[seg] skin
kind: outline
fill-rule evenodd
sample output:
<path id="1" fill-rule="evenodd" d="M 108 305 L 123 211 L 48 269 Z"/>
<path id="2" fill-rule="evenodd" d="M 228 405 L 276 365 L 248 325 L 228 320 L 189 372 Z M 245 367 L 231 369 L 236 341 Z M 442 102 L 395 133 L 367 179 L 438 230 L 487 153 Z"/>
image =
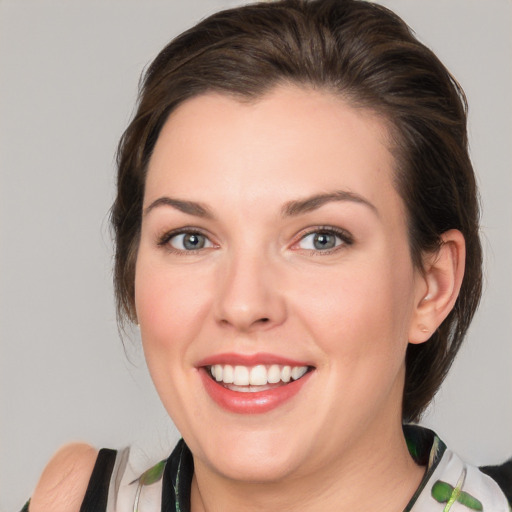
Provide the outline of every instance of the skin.
<path id="1" fill-rule="evenodd" d="M 388 147 L 385 121 L 328 93 L 289 86 L 275 89 L 254 103 L 243 103 L 224 95 L 209 93 L 185 102 L 169 117 L 158 139 L 148 169 L 140 244 L 136 264 L 135 304 L 148 366 L 160 398 L 194 455 L 195 473 L 192 490 L 192 511 L 269 510 L 402 510 L 424 474 L 409 456 L 401 431 L 401 405 L 405 368 L 404 359 L 408 342 L 425 342 L 452 307 L 462 278 L 463 240 L 459 232 L 448 232 L 439 255 L 427 257 L 424 273 L 414 268 L 410 257 L 404 204 L 393 185 L 394 162 Z M 204 358 L 225 352 L 248 355 L 264 352 L 305 362 L 314 368 L 300 392 L 284 404 L 264 414 L 236 414 L 219 407 L 205 391 L 197 364 Z M 328 200 L 307 211 L 283 216 L 289 202 L 342 191 L 343 200 Z M 309 233 L 325 231 L 326 227 L 342 230 L 333 250 L 314 250 Z M 187 252 L 177 234 L 191 228 L 205 235 L 205 248 Z M 162 197 L 198 203 L 208 214 L 178 207 Z"/>

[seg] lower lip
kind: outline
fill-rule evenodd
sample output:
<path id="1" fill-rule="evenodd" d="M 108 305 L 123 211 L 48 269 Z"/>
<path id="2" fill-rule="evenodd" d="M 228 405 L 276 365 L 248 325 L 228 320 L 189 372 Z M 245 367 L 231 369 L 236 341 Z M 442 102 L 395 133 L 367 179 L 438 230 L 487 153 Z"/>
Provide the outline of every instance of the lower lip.
<path id="1" fill-rule="evenodd" d="M 209 377 L 205 368 L 201 368 L 199 372 L 206 390 L 210 397 L 221 407 L 231 412 L 242 414 L 258 414 L 270 411 L 285 403 L 297 394 L 308 380 L 312 372 L 308 372 L 298 380 L 275 388 L 256 392 L 237 392 L 226 388 Z"/>

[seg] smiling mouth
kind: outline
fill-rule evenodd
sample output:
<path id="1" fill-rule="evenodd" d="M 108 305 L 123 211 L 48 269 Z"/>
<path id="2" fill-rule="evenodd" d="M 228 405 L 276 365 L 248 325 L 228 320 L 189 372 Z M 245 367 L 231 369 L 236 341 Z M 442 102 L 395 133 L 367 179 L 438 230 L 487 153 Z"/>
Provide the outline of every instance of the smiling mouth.
<path id="1" fill-rule="evenodd" d="M 273 365 L 261 365 L 249 366 L 222 364 L 216 364 L 206 367 L 207 373 L 211 379 L 229 390 L 246 393 L 254 393 L 276 388 L 280 387 L 300 379 L 314 368 L 307 366 L 296 366 L 272 364 Z"/>

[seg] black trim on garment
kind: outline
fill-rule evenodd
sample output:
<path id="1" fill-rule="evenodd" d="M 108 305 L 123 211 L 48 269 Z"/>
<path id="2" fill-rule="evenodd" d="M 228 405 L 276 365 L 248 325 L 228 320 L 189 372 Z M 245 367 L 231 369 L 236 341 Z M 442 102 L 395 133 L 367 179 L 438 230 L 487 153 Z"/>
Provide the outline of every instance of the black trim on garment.
<path id="1" fill-rule="evenodd" d="M 106 510 L 111 476 L 114 468 L 117 452 L 116 450 L 106 449 L 101 449 L 98 454 L 89 482 L 84 499 L 79 512 L 102 512 Z"/>
<path id="2" fill-rule="evenodd" d="M 446 449 L 446 445 L 442 442 L 432 430 L 417 425 L 405 424 L 403 428 L 404 435 L 406 439 L 410 453 L 417 465 L 426 466 L 426 471 L 419 486 L 405 508 L 403 512 L 410 512 L 421 494 L 424 490 L 433 473 L 439 464 Z M 437 453 L 432 453 L 436 439 L 438 440 Z"/>
<path id="3" fill-rule="evenodd" d="M 430 460 L 431 452 L 436 436 L 435 432 L 427 428 L 412 424 L 405 424 L 402 426 L 404 435 L 406 439 L 410 454 L 418 465 L 423 466 L 428 466 Z M 446 449 L 444 443 L 440 442 L 437 457 L 439 460 Z"/>
<path id="4" fill-rule="evenodd" d="M 164 471 L 162 482 L 162 501 L 161 512 L 190 512 L 190 505 L 191 487 L 194 470 L 194 465 L 192 455 L 182 438 L 176 446 L 167 461 Z"/>

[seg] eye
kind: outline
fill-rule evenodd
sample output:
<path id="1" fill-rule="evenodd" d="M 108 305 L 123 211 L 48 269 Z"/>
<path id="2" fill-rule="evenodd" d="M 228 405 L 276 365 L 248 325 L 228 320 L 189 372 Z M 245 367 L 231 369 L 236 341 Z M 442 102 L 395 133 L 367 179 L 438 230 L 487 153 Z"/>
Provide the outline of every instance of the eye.
<path id="1" fill-rule="evenodd" d="M 336 230 L 332 229 L 323 229 L 307 233 L 297 244 L 298 248 L 305 250 L 321 252 L 326 252 L 337 248 L 342 245 L 348 245 L 352 244 L 352 238 L 346 233 L 340 230 Z"/>
<path id="2" fill-rule="evenodd" d="M 185 252 L 195 251 L 213 247 L 213 243 L 202 233 L 194 231 L 183 231 L 178 233 L 171 233 L 167 235 L 160 241 L 159 245 L 170 245 L 174 250 Z"/>

